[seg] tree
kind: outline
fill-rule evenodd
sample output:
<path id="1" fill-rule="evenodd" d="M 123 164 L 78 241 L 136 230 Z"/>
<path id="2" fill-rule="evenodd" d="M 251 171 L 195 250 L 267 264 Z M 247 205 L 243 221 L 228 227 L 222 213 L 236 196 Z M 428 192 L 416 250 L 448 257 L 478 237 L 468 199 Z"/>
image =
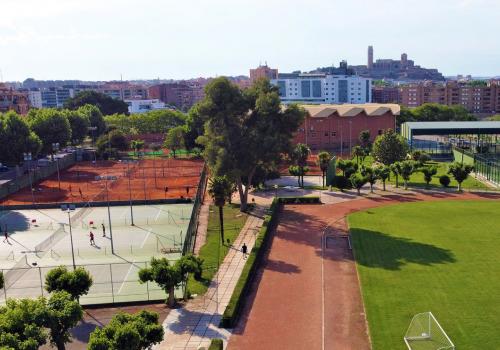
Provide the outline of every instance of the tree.
<path id="1" fill-rule="evenodd" d="M 213 199 L 215 204 L 219 210 L 219 216 L 220 230 L 221 242 L 224 242 L 224 227 L 223 212 L 223 208 L 227 200 L 231 197 L 232 193 L 232 184 L 227 176 L 217 176 L 210 179 L 209 183 L 208 192 Z"/>
<path id="2" fill-rule="evenodd" d="M 360 146 L 354 146 L 352 152 L 353 157 L 356 157 L 356 161 L 359 166 L 359 160 L 361 157 L 361 162 L 363 162 L 365 157 L 366 157 L 366 153 L 364 149 Z"/>
<path id="3" fill-rule="evenodd" d="M 40 139 L 42 142 L 42 152 L 49 155 L 52 151 L 52 143 L 58 143 L 62 146 L 65 146 L 71 139 L 71 128 L 68 120 L 63 112 L 55 109 L 41 109 L 39 110 L 33 110 L 28 116 L 29 123 L 32 130 Z"/>
<path id="4" fill-rule="evenodd" d="M 205 99 L 199 104 L 199 112 L 206 120 L 204 134 L 196 140 L 205 147 L 203 154 L 213 176 L 227 175 L 236 183 L 241 203 L 240 210 L 245 211 L 247 207 L 248 193 L 258 166 L 262 165 L 266 166 L 279 161 L 282 155 L 290 151 L 292 138 L 304 119 L 306 112 L 295 104 L 282 108 L 277 87 L 270 84 L 269 80 L 258 80 L 254 85 L 243 92 L 226 78 L 222 77 L 213 80 L 207 85 Z"/>
<path id="5" fill-rule="evenodd" d="M 81 296 L 87 294 L 93 282 L 92 278 L 89 273 L 83 267 L 79 267 L 72 271 L 68 271 L 65 266 L 59 266 L 49 271 L 46 276 L 45 281 L 45 289 L 50 293 L 56 291 L 65 291 L 70 294 L 73 298 L 78 300 Z"/>
<path id="6" fill-rule="evenodd" d="M 34 300 L 30 299 L 8 299 L 5 306 L 0 306 L 0 349 L 12 349 L 35 350 L 46 343 L 47 335 L 44 326 L 46 315 L 46 307 L 44 298 L 39 298 Z"/>
<path id="7" fill-rule="evenodd" d="M 373 193 L 373 186 L 379 178 L 377 172 L 373 168 L 365 166 L 362 166 L 361 170 L 361 174 L 366 180 L 370 185 L 370 192 Z"/>
<path id="8" fill-rule="evenodd" d="M 162 326 L 159 322 L 159 317 L 158 313 L 152 312 L 146 310 L 142 310 L 135 314 L 129 314 L 121 312 L 113 316 L 109 324 L 102 328 L 96 328 L 90 335 L 88 346 L 88 350 L 144 350 L 152 348 L 152 346 L 161 342 L 164 336 L 164 331 Z"/>
<path id="9" fill-rule="evenodd" d="M 104 115 L 121 114 L 128 114 L 128 107 L 127 103 L 118 99 L 115 99 L 104 94 L 96 91 L 83 91 L 78 93 L 73 97 L 66 100 L 64 107 L 68 109 L 75 110 L 83 106 L 88 105 L 92 105 L 98 108 Z"/>
<path id="10" fill-rule="evenodd" d="M 386 165 L 389 165 L 395 162 L 403 160 L 408 152 L 409 148 L 404 138 L 400 135 L 395 133 L 393 130 L 390 129 L 385 131 L 382 135 L 377 136 L 373 145 L 372 154 L 376 160 Z"/>
<path id="11" fill-rule="evenodd" d="M 389 177 L 391 171 L 390 167 L 385 165 L 382 165 L 375 168 L 375 172 L 378 178 L 380 178 L 383 184 L 383 191 L 387 190 L 386 189 L 386 181 Z"/>
<path id="12" fill-rule="evenodd" d="M 328 169 L 331 158 L 332 158 L 329 152 L 323 151 L 318 154 L 318 164 L 322 172 L 322 186 L 325 187 L 325 179 L 326 173 Z"/>
<path id="13" fill-rule="evenodd" d="M 343 174 L 347 179 L 358 170 L 358 165 L 354 162 L 351 160 L 347 160 L 339 159 L 337 166 L 342 172 Z"/>
<path id="14" fill-rule="evenodd" d="M 70 329 L 76 326 L 83 316 L 83 311 L 78 301 L 74 299 L 72 295 L 64 291 L 55 291 L 47 302 L 45 326 L 50 330 L 50 342 L 60 350 L 64 350 L 66 343 L 71 341 Z"/>
<path id="15" fill-rule="evenodd" d="M 400 187 L 399 186 L 399 177 L 401 174 L 401 162 L 395 162 L 389 166 L 391 171 L 394 175 L 396 180 L 396 188 Z"/>
<path id="16" fill-rule="evenodd" d="M 175 304 L 175 288 L 178 287 L 183 280 L 182 274 L 178 266 L 174 265 L 170 265 L 168 260 L 164 258 L 158 258 L 151 258 L 150 266 L 139 270 L 138 275 L 141 283 L 149 282 L 148 281 L 157 283 L 168 295 L 167 303 L 169 307 L 173 307 Z"/>
<path id="17" fill-rule="evenodd" d="M 138 155 L 139 150 L 143 148 L 145 144 L 144 140 L 136 139 L 131 141 L 130 146 L 134 151 L 134 155 Z"/>
<path id="18" fill-rule="evenodd" d="M 448 187 L 451 181 L 449 177 L 450 176 L 445 175 L 441 175 L 439 178 L 439 181 L 442 186 L 446 188 L 447 187 Z"/>
<path id="19" fill-rule="evenodd" d="M 124 134 L 121 131 L 117 130 L 112 130 L 114 131 L 110 131 L 108 135 L 110 147 L 121 151 L 125 151 L 129 149 L 130 146 L 128 141 Z"/>
<path id="20" fill-rule="evenodd" d="M 135 134 L 137 135 L 151 133 L 160 133 L 165 134 L 172 128 L 185 125 L 187 118 L 182 112 L 170 110 L 155 110 L 138 114 L 127 115 L 123 114 L 106 115 L 104 119 L 109 128 L 113 127 L 121 131 L 125 134 Z"/>
<path id="21" fill-rule="evenodd" d="M 462 182 L 466 180 L 469 175 L 473 170 L 473 166 L 465 164 L 463 164 L 459 162 L 453 162 L 449 167 L 448 174 L 450 174 L 454 177 L 458 184 L 458 191 L 461 191 L 461 186 Z"/>
<path id="22" fill-rule="evenodd" d="M 310 152 L 310 150 L 308 146 L 304 144 L 300 143 L 298 143 L 295 147 L 292 154 L 292 159 L 294 159 L 296 163 L 296 164 L 299 168 L 299 170 L 301 181 L 301 185 L 299 186 L 303 187 L 304 185 L 304 176 L 306 172 L 305 169 Z"/>
<path id="23" fill-rule="evenodd" d="M 426 183 L 426 187 L 429 187 L 429 183 L 432 181 L 432 177 L 437 174 L 437 168 L 436 166 L 433 166 L 429 167 L 422 167 L 421 170 L 424 176 L 424 180 Z"/>
<path id="24" fill-rule="evenodd" d="M 358 195 L 362 194 L 360 192 L 360 191 L 363 186 L 367 183 L 367 179 L 365 177 L 358 173 L 357 173 L 350 175 L 350 178 L 349 178 L 353 187 L 356 188 Z"/>
<path id="25" fill-rule="evenodd" d="M 173 153 L 174 159 L 176 156 L 176 152 L 177 150 L 185 148 L 185 127 L 183 126 L 178 126 L 169 130 L 166 136 L 164 143 L 164 147 L 172 151 Z"/>
<path id="26" fill-rule="evenodd" d="M 201 277 L 203 270 L 203 259 L 199 258 L 192 254 L 188 254 L 181 257 L 176 263 L 179 267 L 181 274 L 183 277 L 183 281 L 185 284 L 189 273 L 193 274 L 195 279 L 197 280 L 201 279 Z M 187 288 L 184 288 L 184 299 L 186 299 Z"/>
<path id="27" fill-rule="evenodd" d="M 31 131 L 25 119 L 24 119 L 13 111 L 10 111 L 0 116 L 0 160 L 2 163 L 13 164 L 17 164 L 23 160 L 23 153 L 30 152 L 35 159 L 42 147 L 42 143 L 39 137 L 35 133 Z"/>
<path id="28" fill-rule="evenodd" d="M 400 174 L 404 182 L 404 189 L 408 189 L 408 180 L 409 182 L 411 176 L 415 170 L 415 165 L 414 161 L 410 160 L 406 160 L 400 163 Z"/>
<path id="29" fill-rule="evenodd" d="M 77 109 L 77 111 L 88 118 L 90 126 L 90 128 L 95 128 L 95 130 L 89 129 L 89 134 L 95 142 L 98 137 L 106 132 L 106 124 L 104 120 L 103 115 L 98 107 L 90 104 L 87 104 Z"/>
<path id="30" fill-rule="evenodd" d="M 4 288 L 4 284 L 5 282 L 3 272 L 0 272 L 0 289 L 3 289 Z"/>
<path id="31" fill-rule="evenodd" d="M 368 130 L 364 130 L 360 132 L 359 136 L 359 140 L 362 148 L 366 150 L 369 150 L 370 146 L 370 136 L 371 138 L 370 131 Z"/>
<path id="32" fill-rule="evenodd" d="M 299 167 L 298 165 L 291 165 L 288 170 L 289 170 L 290 175 L 295 176 L 297 176 L 298 186 L 299 187 L 303 187 L 303 182 L 301 182 L 301 180 L 305 174 L 309 171 L 309 168 L 307 166 L 303 167 Z"/>
<path id="33" fill-rule="evenodd" d="M 73 144 L 80 144 L 85 138 L 88 133 L 88 129 L 90 125 L 90 121 L 88 116 L 78 111 L 66 110 L 65 115 L 69 122 L 71 130 L 71 140 Z"/>
<path id="34" fill-rule="evenodd" d="M 204 126 L 207 118 L 200 114 L 198 105 L 195 105 L 188 111 L 185 123 L 185 144 L 188 149 L 192 149 L 198 146 L 196 142 L 198 137 L 204 135 Z"/>

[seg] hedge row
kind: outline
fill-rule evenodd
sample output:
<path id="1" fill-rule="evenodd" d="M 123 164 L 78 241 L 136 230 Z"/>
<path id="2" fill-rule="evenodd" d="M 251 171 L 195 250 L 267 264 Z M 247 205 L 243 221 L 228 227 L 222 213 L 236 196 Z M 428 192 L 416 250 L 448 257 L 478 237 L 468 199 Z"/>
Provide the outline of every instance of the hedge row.
<path id="1" fill-rule="evenodd" d="M 224 328 L 233 328 L 236 324 L 240 313 L 243 308 L 246 295 L 250 287 L 258 266 L 258 262 L 261 260 L 265 250 L 264 247 L 268 242 L 270 235 L 267 234 L 272 231 L 272 230 L 276 224 L 279 208 L 280 208 L 281 198 L 273 200 L 270 209 L 270 214 L 265 216 L 263 225 L 256 239 L 255 245 L 248 257 L 239 279 L 236 285 L 230 300 L 226 308 L 222 317 L 220 326 Z"/>
<path id="2" fill-rule="evenodd" d="M 316 196 L 307 196 L 305 197 L 278 197 L 278 200 L 280 204 L 321 204 L 320 197 Z"/>
<path id="3" fill-rule="evenodd" d="M 222 339 L 218 338 L 213 338 L 215 339 L 212 339 L 209 347 L 208 350 L 223 350 L 223 343 Z"/>

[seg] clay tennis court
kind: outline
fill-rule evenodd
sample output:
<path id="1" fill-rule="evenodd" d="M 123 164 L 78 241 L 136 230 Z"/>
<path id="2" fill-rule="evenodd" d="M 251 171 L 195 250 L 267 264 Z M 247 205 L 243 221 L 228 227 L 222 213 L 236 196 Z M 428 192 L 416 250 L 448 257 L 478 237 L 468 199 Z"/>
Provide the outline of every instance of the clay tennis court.
<path id="1" fill-rule="evenodd" d="M 105 201 L 109 193 L 109 201 L 147 200 L 181 198 L 190 198 L 195 196 L 199 180 L 203 167 L 203 161 L 199 160 L 175 159 L 148 159 L 129 163 L 117 161 L 79 162 L 71 167 L 60 172 L 60 187 L 57 173 L 44 180 L 34 184 L 34 190 L 32 195 L 29 186 L 1 200 L 0 205 L 12 205 L 38 203 L 85 202 Z M 108 185 L 108 192 L 105 191 Z"/>
<path id="2" fill-rule="evenodd" d="M 369 337 L 354 259 L 345 236 L 347 232 L 345 216 L 356 211 L 391 204 L 424 200 L 477 199 L 500 199 L 500 196 L 492 194 L 454 194 L 448 193 L 410 194 L 373 198 L 367 198 L 326 205 L 286 205 L 280 217 L 280 223 L 275 234 L 269 251 L 254 283 L 242 316 L 230 339 L 228 348 L 241 350 L 260 349 L 351 349 L 362 350 L 371 348 Z M 325 238 L 321 238 L 326 231 Z"/>

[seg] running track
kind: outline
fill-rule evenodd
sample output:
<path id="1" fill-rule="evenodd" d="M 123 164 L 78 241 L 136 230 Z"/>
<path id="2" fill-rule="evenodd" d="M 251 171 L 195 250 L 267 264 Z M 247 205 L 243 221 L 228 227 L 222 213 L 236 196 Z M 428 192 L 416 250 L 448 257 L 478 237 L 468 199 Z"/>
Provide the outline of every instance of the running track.
<path id="1" fill-rule="evenodd" d="M 403 195 L 397 195 L 374 198 L 365 198 L 327 205 L 286 205 L 280 217 L 280 223 L 273 238 L 270 249 L 259 271 L 242 316 L 230 339 L 228 349 L 233 350 L 276 349 L 309 349 L 313 350 L 336 349 L 349 349 L 362 350 L 371 348 L 354 260 L 348 248 L 346 238 L 341 238 L 347 231 L 345 216 L 353 212 L 370 208 L 397 203 L 428 200 L 473 199 L 500 199 L 500 196 L 492 194 L 410 193 Z M 322 250 L 322 236 L 327 226 L 328 245 Z"/>

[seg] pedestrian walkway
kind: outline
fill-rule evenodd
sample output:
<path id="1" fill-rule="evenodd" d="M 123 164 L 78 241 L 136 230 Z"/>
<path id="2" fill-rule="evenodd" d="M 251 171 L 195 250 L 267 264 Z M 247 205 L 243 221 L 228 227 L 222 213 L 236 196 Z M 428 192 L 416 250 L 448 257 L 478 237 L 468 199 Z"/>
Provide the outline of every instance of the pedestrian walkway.
<path id="1" fill-rule="evenodd" d="M 171 311 L 164 322 L 165 336 L 163 342 L 153 348 L 155 349 L 176 350 L 196 350 L 202 347 L 208 348 L 212 338 L 222 338 L 226 344 L 231 332 L 226 329 L 218 328 L 223 313 L 231 297 L 246 260 L 241 252 L 241 247 L 245 242 L 250 252 L 253 247 L 258 233 L 263 223 L 263 218 L 266 208 L 258 205 L 249 216 L 237 239 L 235 240 L 208 289 L 204 297 L 199 297 L 190 301 L 182 308 L 176 309 Z"/>

